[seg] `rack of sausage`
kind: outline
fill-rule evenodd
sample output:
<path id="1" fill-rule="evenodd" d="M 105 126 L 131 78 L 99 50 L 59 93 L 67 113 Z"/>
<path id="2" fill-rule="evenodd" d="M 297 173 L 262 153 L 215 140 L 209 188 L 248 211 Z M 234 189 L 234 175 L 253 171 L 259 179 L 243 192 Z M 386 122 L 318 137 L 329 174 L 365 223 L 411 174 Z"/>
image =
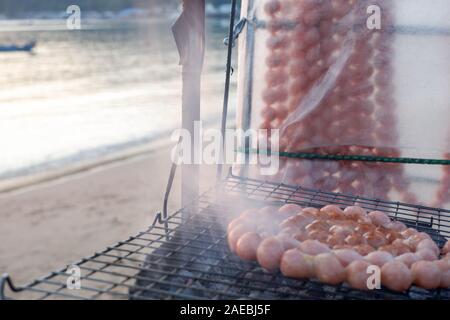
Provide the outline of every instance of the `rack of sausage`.
<path id="1" fill-rule="evenodd" d="M 346 207 L 343 211 L 336 205 L 329 205 L 320 209 L 312 208 L 303 208 L 294 204 L 287 204 L 279 208 L 270 206 L 259 209 L 248 209 L 230 223 L 227 228 L 229 248 L 244 260 L 255 260 L 267 271 L 274 272 L 279 269 L 284 276 L 301 279 L 317 278 L 322 283 L 334 285 L 346 282 L 355 289 L 367 290 L 368 267 L 374 265 L 381 268 L 381 284 L 390 290 L 402 292 L 408 289 L 414 284 L 425 289 L 450 288 L 450 240 L 445 244 L 441 250 L 428 234 L 406 226 L 401 222 L 391 220 L 384 212 L 376 211 L 368 213 L 359 206 Z"/>
<path id="2" fill-rule="evenodd" d="M 395 35 L 390 31 L 394 22 L 392 0 L 379 1 L 353 0 L 327 1 L 311 0 L 267 0 L 264 7 L 268 19 L 267 28 L 270 34 L 266 44 L 268 52 L 266 62 L 265 89 L 262 93 L 261 128 L 266 129 L 283 128 L 289 118 L 289 124 L 281 134 L 280 151 L 297 152 L 301 151 L 324 154 L 399 157 L 401 152 L 395 147 L 398 141 L 396 104 L 393 80 L 393 52 L 392 45 Z M 408 191 L 409 185 L 402 165 L 339 161 L 301 161 L 290 159 L 283 161 L 279 174 L 274 179 L 285 183 L 317 188 L 325 191 L 364 195 L 387 200 L 391 191 L 398 192 L 404 202 L 417 202 L 415 196 Z M 377 4 L 383 10 L 382 30 L 373 31 L 366 28 L 366 9 L 369 4 Z M 339 72 L 335 83 L 328 88 L 323 98 L 319 96 L 312 98 L 312 91 L 324 85 L 320 81 L 330 72 Z M 351 43 L 351 50 L 344 68 L 335 71 L 337 58 L 345 53 L 345 48 Z M 291 30 L 282 27 L 285 20 L 295 21 L 295 28 Z M 297 119 L 291 120 L 292 114 L 304 110 L 310 110 Z"/>

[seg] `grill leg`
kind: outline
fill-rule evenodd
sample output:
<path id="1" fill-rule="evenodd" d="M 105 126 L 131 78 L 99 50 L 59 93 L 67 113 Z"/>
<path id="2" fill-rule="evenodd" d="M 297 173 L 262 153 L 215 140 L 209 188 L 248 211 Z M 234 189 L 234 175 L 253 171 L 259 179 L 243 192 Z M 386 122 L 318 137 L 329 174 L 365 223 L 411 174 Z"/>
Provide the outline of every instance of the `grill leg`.
<path id="1" fill-rule="evenodd" d="M 6 284 L 8 284 L 10 290 L 14 292 L 19 292 L 23 290 L 23 288 L 17 287 L 14 285 L 9 275 L 5 273 L 0 278 L 0 300 L 6 300 L 5 290 L 6 288 Z"/>

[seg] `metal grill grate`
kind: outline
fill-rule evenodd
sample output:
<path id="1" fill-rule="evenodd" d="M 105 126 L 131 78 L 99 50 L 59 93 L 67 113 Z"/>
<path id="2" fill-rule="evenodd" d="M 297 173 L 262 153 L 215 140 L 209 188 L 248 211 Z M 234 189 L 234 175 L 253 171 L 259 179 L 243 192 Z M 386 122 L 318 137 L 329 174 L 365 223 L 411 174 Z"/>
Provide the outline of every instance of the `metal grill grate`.
<path id="1" fill-rule="evenodd" d="M 228 250 L 225 227 L 231 218 L 240 212 L 236 209 L 236 204 L 254 206 L 289 202 L 303 205 L 320 207 L 332 203 L 346 206 L 356 203 L 370 210 L 381 210 L 393 217 L 430 234 L 441 246 L 450 236 L 450 211 L 406 204 L 367 199 L 292 186 L 230 176 L 189 206 L 173 214 L 166 220 L 162 220 L 160 214 L 149 229 L 74 264 L 81 269 L 81 290 L 70 290 L 66 288 L 67 275 L 64 268 L 13 292 L 9 285 L 6 292 L 8 298 L 21 298 L 25 294 L 27 298 L 42 299 L 197 299 L 421 299 L 450 299 L 450 289 L 429 291 L 414 287 L 405 293 L 399 294 L 385 289 L 366 292 L 351 289 L 345 284 L 338 286 L 323 285 L 314 280 L 304 281 L 288 279 L 279 274 L 267 274 L 255 263 L 242 261 Z M 3 286 L 8 282 L 4 277 Z"/>

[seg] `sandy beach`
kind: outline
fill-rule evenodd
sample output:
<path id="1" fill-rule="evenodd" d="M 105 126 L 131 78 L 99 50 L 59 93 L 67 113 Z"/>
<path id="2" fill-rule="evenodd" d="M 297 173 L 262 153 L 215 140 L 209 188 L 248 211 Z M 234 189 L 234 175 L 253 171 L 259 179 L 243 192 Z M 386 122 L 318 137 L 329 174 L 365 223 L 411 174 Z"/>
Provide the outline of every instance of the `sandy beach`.
<path id="1" fill-rule="evenodd" d="M 24 284 L 51 271 L 64 267 L 73 262 L 146 229 L 153 221 L 156 212 L 162 210 L 163 198 L 171 164 L 170 157 L 171 146 L 167 144 L 163 147 L 155 148 L 126 157 L 118 157 L 100 165 L 93 165 L 87 170 L 77 170 L 73 173 L 56 179 L 17 189 L 13 191 L 0 193 L 0 273 L 9 273 L 16 284 Z M 171 211 L 180 207 L 180 181 L 177 175 L 170 203 Z M 202 168 L 202 175 L 210 174 L 215 168 Z"/>

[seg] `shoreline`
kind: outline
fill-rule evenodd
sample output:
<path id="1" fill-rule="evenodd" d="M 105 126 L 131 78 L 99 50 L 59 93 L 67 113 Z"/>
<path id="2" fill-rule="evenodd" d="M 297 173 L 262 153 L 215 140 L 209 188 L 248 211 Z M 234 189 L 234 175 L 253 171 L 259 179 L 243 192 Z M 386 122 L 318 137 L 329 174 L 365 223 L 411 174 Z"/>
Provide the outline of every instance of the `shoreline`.
<path id="1" fill-rule="evenodd" d="M 123 162 L 142 156 L 149 156 L 156 153 L 160 150 L 169 148 L 174 143 L 168 138 L 160 138 L 138 146 L 129 147 L 100 156 L 94 159 L 82 160 L 69 165 L 37 172 L 4 179 L 0 181 L 0 196 L 13 192 L 56 180 L 61 179 L 88 171 L 93 169 Z"/>

